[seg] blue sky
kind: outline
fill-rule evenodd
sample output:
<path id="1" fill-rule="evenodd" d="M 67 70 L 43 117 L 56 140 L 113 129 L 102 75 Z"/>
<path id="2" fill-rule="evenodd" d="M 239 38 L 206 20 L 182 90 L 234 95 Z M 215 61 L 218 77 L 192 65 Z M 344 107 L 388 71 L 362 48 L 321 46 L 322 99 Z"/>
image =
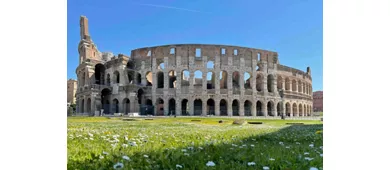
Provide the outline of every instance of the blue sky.
<path id="1" fill-rule="evenodd" d="M 93 41 L 101 52 L 110 51 L 116 55 L 120 52 L 129 56 L 132 49 L 151 46 L 170 44 L 185 44 L 189 43 L 234 45 L 274 51 L 278 52 L 280 63 L 306 72 L 307 65 L 311 67 L 314 91 L 323 89 L 323 21 L 322 17 L 323 9 L 322 1 L 318 0 L 242 0 L 238 1 L 228 0 L 146 0 L 142 1 L 122 0 L 111 1 L 89 0 L 68 0 L 67 30 L 68 35 L 67 50 L 67 78 L 76 79 L 75 70 L 78 64 L 78 54 L 77 47 L 80 40 L 79 25 L 79 15 L 85 15 L 89 21 L 89 32 Z"/>

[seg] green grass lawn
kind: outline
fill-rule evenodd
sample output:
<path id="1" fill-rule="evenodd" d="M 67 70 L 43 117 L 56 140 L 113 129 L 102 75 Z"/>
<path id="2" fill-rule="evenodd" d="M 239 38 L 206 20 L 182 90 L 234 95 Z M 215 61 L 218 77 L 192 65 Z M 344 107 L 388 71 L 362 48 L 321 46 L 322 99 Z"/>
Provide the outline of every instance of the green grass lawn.
<path id="1" fill-rule="evenodd" d="M 323 140 L 322 133 L 315 133 L 322 130 L 322 121 L 296 120 L 259 120 L 251 119 L 247 121 L 260 121 L 264 124 L 254 125 L 250 124 L 240 125 L 232 125 L 234 119 L 224 118 L 156 118 L 152 120 L 138 119 L 134 121 L 124 121 L 120 118 L 90 117 L 69 117 L 68 122 L 68 169 L 112 169 L 123 166 L 123 169 L 224 169 L 262 169 L 267 166 L 271 169 L 309 170 L 312 166 L 321 170 L 323 166 L 322 151 L 322 144 Z M 287 122 L 300 122 L 306 125 L 286 125 Z M 206 166 L 207 162 L 215 166 Z M 198 123 L 191 120 L 202 120 Z M 223 123 L 217 122 L 224 119 Z"/>

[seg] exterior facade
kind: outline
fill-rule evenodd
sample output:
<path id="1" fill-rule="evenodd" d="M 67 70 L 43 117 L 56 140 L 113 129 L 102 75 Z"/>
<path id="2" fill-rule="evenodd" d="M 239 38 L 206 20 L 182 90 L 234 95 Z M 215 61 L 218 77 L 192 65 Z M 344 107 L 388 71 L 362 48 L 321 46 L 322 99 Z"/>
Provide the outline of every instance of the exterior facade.
<path id="1" fill-rule="evenodd" d="M 76 97 L 75 97 L 78 85 L 77 87 L 77 81 L 72 79 L 69 79 L 67 82 L 67 102 L 70 106 L 70 104 L 75 104 L 76 102 Z"/>
<path id="2" fill-rule="evenodd" d="M 88 32 L 88 20 L 83 15 L 80 20 L 81 38 L 79 45 L 79 65 L 76 70 L 78 84 L 76 96 L 77 100 L 76 114 L 95 115 L 120 113 L 125 114 L 136 112 L 142 115 L 192 115 L 241 116 L 279 116 L 283 114 L 289 116 L 311 116 L 313 103 L 312 92 L 312 82 L 310 69 L 308 66 L 306 72 L 285 66 L 280 64 L 276 52 L 258 49 L 234 46 L 222 45 L 190 44 L 178 44 L 141 48 L 132 50 L 130 56 L 120 54 L 116 57 L 111 53 L 99 52 L 96 46 L 92 41 Z"/>
<path id="3" fill-rule="evenodd" d="M 323 91 L 315 91 L 317 92 L 313 92 L 313 107 L 314 105 L 313 110 L 315 112 L 323 112 Z"/>

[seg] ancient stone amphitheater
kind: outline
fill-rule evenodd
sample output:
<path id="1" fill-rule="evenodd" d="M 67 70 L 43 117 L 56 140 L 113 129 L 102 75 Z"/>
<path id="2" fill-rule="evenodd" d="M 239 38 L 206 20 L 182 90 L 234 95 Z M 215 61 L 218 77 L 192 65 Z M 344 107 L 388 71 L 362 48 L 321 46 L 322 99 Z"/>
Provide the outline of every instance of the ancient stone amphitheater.
<path id="1" fill-rule="evenodd" d="M 182 115 L 199 116 L 203 115 L 230 116 L 279 116 L 283 114 L 287 116 L 311 116 L 313 103 L 312 96 L 312 80 L 309 66 L 305 72 L 279 64 L 277 52 L 251 48 L 225 45 L 193 44 L 176 44 L 141 48 L 132 50 L 130 57 L 122 54 L 115 56 L 111 53 L 100 53 L 88 34 L 88 20 L 83 15 L 80 20 L 81 34 L 81 40 L 78 48 L 80 56 L 79 65 L 76 70 L 78 81 L 78 86 L 76 96 L 77 113 L 85 115 L 118 114 L 137 113 L 141 115 Z"/>

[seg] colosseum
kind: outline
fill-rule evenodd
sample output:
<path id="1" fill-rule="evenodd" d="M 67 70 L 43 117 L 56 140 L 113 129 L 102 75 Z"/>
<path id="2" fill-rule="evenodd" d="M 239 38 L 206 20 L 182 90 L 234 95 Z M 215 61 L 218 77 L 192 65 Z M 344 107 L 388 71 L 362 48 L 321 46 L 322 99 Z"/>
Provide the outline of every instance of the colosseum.
<path id="1" fill-rule="evenodd" d="M 76 111 L 78 115 L 114 115 L 121 114 L 126 115 L 136 113 L 143 115 L 165 116 L 169 115 L 186 116 L 204 116 L 208 115 L 223 116 L 279 116 L 284 115 L 292 117 L 311 116 L 313 103 L 312 94 L 312 83 L 310 67 L 307 67 L 306 72 L 280 64 L 278 58 L 278 53 L 270 51 L 252 48 L 224 45 L 196 44 L 177 44 L 140 48 L 132 50 L 130 56 L 119 54 L 115 56 L 109 52 L 100 52 L 88 33 L 88 19 L 84 16 L 80 17 L 80 32 L 81 40 L 78 46 L 79 58 L 79 64 L 76 70 L 78 84 L 76 96 Z"/>

